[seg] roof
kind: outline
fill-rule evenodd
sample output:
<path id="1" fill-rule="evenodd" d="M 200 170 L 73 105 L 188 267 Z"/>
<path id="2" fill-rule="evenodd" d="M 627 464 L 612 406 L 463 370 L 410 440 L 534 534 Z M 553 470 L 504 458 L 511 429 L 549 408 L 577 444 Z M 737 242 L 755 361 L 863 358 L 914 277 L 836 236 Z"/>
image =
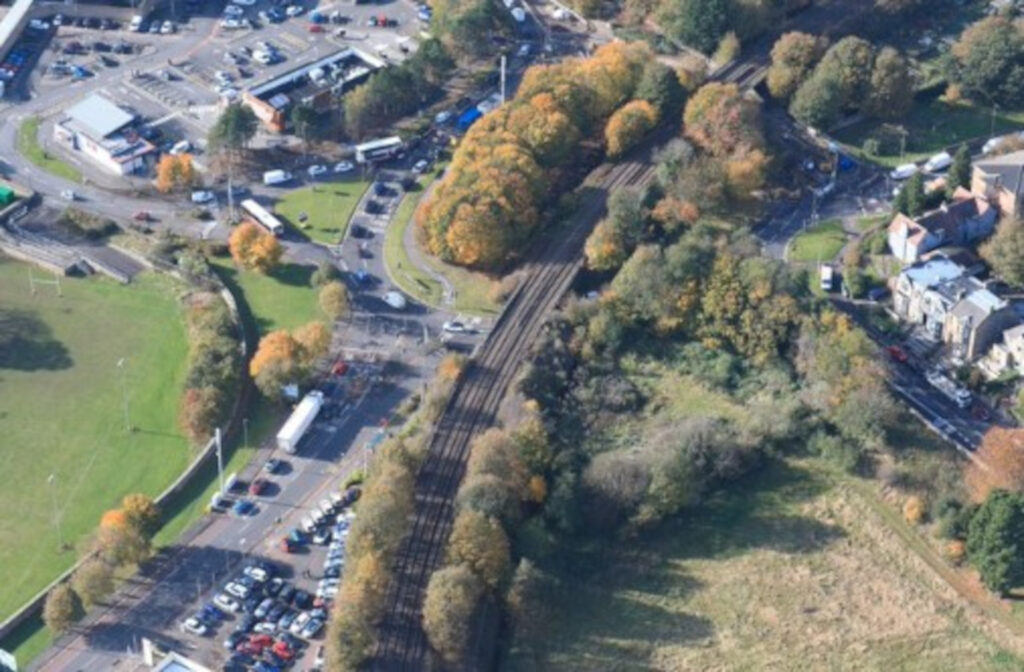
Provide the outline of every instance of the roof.
<path id="1" fill-rule="evenodd" d="M 997 177 L 1000 184 L 1014 193 L 1019 193 L 1024 185 L 1024 150 L 1019 150 L 1005 155 L 979 160 L 973 163 L 974 168 L 987 175 Z"/>
<path id="2" fill-rule="evenodd" d="M 1004 341 L 1008 343 L 1011 341 L 1019 340 L 1024 338 L 1024 324 L 1020 324 L 1008 329 L 1003 332 Z"/>
<path id="3" fill-rule="evenodd" d="M 925 262 L 917 264 L 904 270 L 902 274 L 908 278 L 913 284 L 923 287 L 934 287 L 963 275 L 965 269 L 945 258 L 934 258 Z"/>
<path id="4" fill-rule="evenodd" d="M 105 138 L 133 121 L 134 116 L 98 94 L 92 94 L 72 107 L 67 112 L 68 117 L 77 123 L 86 134 L 97 140 Z"/>
<path id="5" fill-rule="evenodd" d="M 343 85 L 359 81 L 385 65 L 384 61 L 358 49 L 347 47 L 328 56 L 273 77 L 248 89 L 250 95 L 261 100 L 265 100 L 280 92 L 285 88 L 309 84 L 308 76 L 311 71 L 323 68 L 346 61 L 355 61 L 354 65 L 344 70 L 344 77 L 341 83 Z M 319 85 L 311 85 L 316 89 L 329 89 L 335 83 L 328 79 Z"/>
<path id="6" fill-rule="evenodd" d="M 996 213 L 986 199 L 974 196 L 959 188 L 954 195 L 954 201 L 922 215 L 915 220 L 899 212 L 888 227 L 891 232 L 897 231 L 902 226 L 906 226 L 908 230 L 907 236 L 910 241 L 917 243 L 928 233 L 936 234 L 941 240 L 957 240 L 957 233 L 965 222 Z"/>
<path id="7" fill-rule="evenodd" d="M 993 313 L 1004 308 L 1008 305 L 1006 301 L 998 297 L 988 289 L 983 288 L 970 292 L 952 307 L 951 314 L 964 321 L 969 320 L 974 324 L 980 324 L 986 318 Z"/>
<path id="8" fill-rule="evenodd" d="M 22 23 L 35 0 L 16 0 L 0 22 L 0 55 L 6 50 L 8 43 L 17 35 Z"/>

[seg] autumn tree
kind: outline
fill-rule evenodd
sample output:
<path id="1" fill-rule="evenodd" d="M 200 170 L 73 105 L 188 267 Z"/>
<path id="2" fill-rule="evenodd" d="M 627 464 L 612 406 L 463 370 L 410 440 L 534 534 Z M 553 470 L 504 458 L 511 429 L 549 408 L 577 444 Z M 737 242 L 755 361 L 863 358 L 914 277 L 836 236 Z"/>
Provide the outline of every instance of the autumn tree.
<path id="1" fill-rule="evenodd" d="M 122 507 L 127 525 L 137 530 L 147 538 L 151 538 L 159 529 L 161 516 L 160 511 L 153 499 L 141 493 L 127 494 L 122 500 Z"/>
<path id="2" fill-rule="evenodd" d="M 998 225 L 994 234 L 980 249 L 981 255 L 991 266 L 996 275 L 1009 284 L 1016 287 L 1024 286 L 1024 224 L 1021 220 L 1014 217 L 1005 217 Z"/>
<path id="3" fill-rule="evenodd" d="M 329 261 L 324 260 L 319 263 L 316 270 L 310 275 L 310 285 L 314 288 L 321 288 L 332 282 L 340 281 L 342 277 L 337 267 Z"/>
<path id="4" fill-rule="evenodd" d="M 43 606 L 43 620 L 48 629 L 56 635 L 64 633 L 78 618 L 80 614 L 80 606 L 79 599 L 70 585 L 62 583 L 55 587 L 48 593 Z"/>
<path id="5" fill-rule="evenodd" d="M 881 49 L 875 59 L 868 89 L 868 96 L 861 107 L 865 114 L 881 119 L 890 120 L 903 118 L 908 113 L 913 102 L 913 94 L 914 84 L 907 60 L 896 50 L 890 47 Z"/>
<path id="6" fill-rule="evenodd" d="M 765 182 L 769 158 L 761 149 L 744 149 L 737 152 L 724 163 L 728 193 L 736 200 L 742 200 L 750 197 L 752 193 L 762 188 Z"/>
<path id="7" fill-rule="evenodd" d="M 166 193 L 179 189 L 185 189 L 194 185 L 197 178 L 191 155 L 187 154 L 174 155 L 164 154 L 156 166 L 156 189 L 162 193 Z"/>
<path id="8" fill-rule="evenodd" d="M 513 624 L 516 639 L 537 654 L 544 648 L 554 615 L 550 606 L 557 587 L 556 581 L 527 558 L 523 558 L 516 567 L 505 600 Z"/>
<path id="9" fill-rule="evenodd" d="M 660 118 L 674 117 L 681 112 L 686 96 L 686 92 L 681 83 L 678 74 L 671 68 L 656 59 L 650 59 L 644 66 L 641 77 L 636 87 L 635 98 L 651 103 L 658 110 Z"/>
<path id="10" fill-rule="evenodd" d="M 245 222 L 234 229 L 229 236 L 229 249 L 233 259 L 243 268 L 265 274 L 271 272 L 279 262 L 283 253 L 283 249 L 276 237 L 262 229 L 259 225 L 251 222 Z"/>
<path id="11" fill-rule="evenodd" d="M 473 571 L 486 585 L 493 589 L 502 581 L 509 569 L 510 563 L 510 554 L 509 541 L 503 528 L 497 520 L 471 510 L 462 510 L 456 518 L 448 542 L 448 560 L 450 564 L 463 564 Z"/>
<path id="12" fill-rule="evenodd" d="M 96 538 L 97 548 L 108 563 L 118 566 L 130 564 L 138 564 L 149 556 L 151 549 L 149 540 L 140 529 L 133 525 L 123 509 L 116 509 L 105 512 L 101 519 Z"/>
<path id="13" fill-rule="evenodd" d="M 208 439 L 222 416 L 222 410 L 219 406 L 221 396 L 217 389 L 211 387 L 191 388 L 186 389 L 181 398 L 179 413 L 179 423 L 183 431 L 190 442 L 197 445 Z"/>
<path id="14" fill-rule="evenodd" d="M 1024 28 L 1019 23 L 1003 17 L 987 17 L 967 27 L 957 42 L 952 46 L 949 73 L 952 80 L 968 95 L 990 104 L 994 102 L 1004 107 L 1018 107 L 1024 99 Z"/>
<path id="15" fill-rule="evenodd" d="M 985 434 L 975 456 L 965 467 L 965 485 L 972 501 L 979 503 L 984 501 L 993 490 L 1005 490 L 1013 492 L 1024 492 L 1024 429 L 993 426 Z"/>
<path id="16" fill-rule="evenodd" d="M 347 289 L 340 281 L 334 280 L 323 286 L 318 297 L 320 308 L 330 320 L 335 321 L 342 319 L 348 316 L 350 312 L 350 301 Z"/>
<path id="17" fill-rule="evenodd" d="M 645 217 L 642 192 L 632 189 L 619 189 L 614 191 L 609 199 L 608 216 L 599 222 L 587 240 L 584 249 L 589 267 L 598 270 L 608 270 L 619 266 L 625 261 L 642 238 L 644 231 Z"/>
<path id="18" fill-rule="evenodd" d="M 422 616 L 424 629 L 432 647 L 449 663 L 456 663 L 465 656 L 473 618 L 484 592 L 484 584 L 470 569 L 462 565 L 445 567 L 433 573 L 428 584 L 424 600 Z"/>
<path id="19" fill-rule="evenodd" d="M 771 51 L 771 64 L 767 73 L 767 87 L 774 98 L 788 100 L 810 75 L 815 64 L 820 59 L 826 48 L 826 42 L 824 38 L 800 32 L 794 31 L 783 34 L 776 42 Z"/>
<path id="20" fill-rule="evenodd" d="M 624 105 L 610 117 L 605 129 L 605 133 L 608 155 L 613 158 L 620 156 L 637 145 L 642 138 L 656 126 L 658 119 L 657 109 L 647 101 L 637 100 Z"/>
<path id="21" fill-rule="evenodd" d="M 816 73 L 829 78 L 837 84 L 841 101 L 840 108 L 844 110 L 858 108 L 868 97 L 870 93 L 872 67 L 874 60 L 874 50 L 870 42 L 856 36 L 848 36 L 838 41 L 828 49 L 815 69 Z"/>
<path id="22" fill-rule="evenodd" d="M 86 607 L 90 607 L 99 603 L 114 591 L 113 568 L 101 558 L 91 558 L 82 564 L 72 575 L 71 581 L 74 591 L 79 596 Z"/>
<path id="23" fill-rule="evenodd" d="M 301 381 L 305 374 L 300 357 L 300 346 L 286 330 L 275 330 L 262 337 L 249 365 L 249 371 L 257 386 L 264 395 L 272 399 L 280 399 L 282 386 Z"/>
<path id="24" fill-rule="evenodd" d="M 687 103 L 684 115 L 685 134 L 698 145 L 716 156 L 725 156 L 741 148 L 758 148 L 764 145 L 760 105 L 746 97 L 735 84 L 725 84 L 714 82 L 705 85 L 694 94 Z"/>
<path id="25" fill-rule="evenodd" d="M 984 502 L 970 520 L 967 537 L 967 553 L 970 561 L 978 570 L 982 580 L 989 589 L 1003 596 L 1011 589 L 1024 585 L 1024 545 L 1020 544 L 1024 536 L 1024 496 L 1019 492 L 1010 492 L 1003 490 L 992 490 L 986 497 Z"/>

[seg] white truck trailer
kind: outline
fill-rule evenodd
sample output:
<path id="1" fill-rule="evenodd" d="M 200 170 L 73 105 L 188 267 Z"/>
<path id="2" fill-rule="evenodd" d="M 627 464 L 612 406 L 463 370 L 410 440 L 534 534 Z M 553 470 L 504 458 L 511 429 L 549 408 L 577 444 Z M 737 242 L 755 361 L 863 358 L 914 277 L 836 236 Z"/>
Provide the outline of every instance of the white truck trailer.
<path id="1" fill-rule="evenodd" d="M 299 403 L 289 418 L 277 434 L 277 443 L 279 448 L 291 454 L 295 454 L 299 442 L 313 422 L 324 403 L 323 393 L 319 391 L 310 391 Z"/>
<path id="2" fill-rule="evenodd" d="M 970 406 L 973 399 L 972 394 L 966 389 L 958 385 L 940 371 L 933 370 L 926 373 L 926 379 L 930 384 L 941 392 L 961 409 L 965 409 Z"/>

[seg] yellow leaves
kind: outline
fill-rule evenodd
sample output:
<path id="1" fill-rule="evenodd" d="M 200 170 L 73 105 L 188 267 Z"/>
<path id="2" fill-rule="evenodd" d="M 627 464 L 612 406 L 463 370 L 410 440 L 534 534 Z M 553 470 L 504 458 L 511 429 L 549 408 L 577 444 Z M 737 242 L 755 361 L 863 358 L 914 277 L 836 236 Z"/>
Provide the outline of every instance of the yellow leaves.
<path id="1" fill-rule="evenodd" d="M 156 189 L 162 193 L 167 193 L 175 189 L 188 187 L 195 183 L 196 175 L 191 155 L 183 154 L 176 156 L 164 153 L 157 165 L 156 172 Z"/>
<path id="2" fill-rule="evenodd" d="M 539 504 L 543 504 L 546 499 L 548 490 L 546 481 L 542 475 L 534 475 L 530 477 L 528 484 L 529 500 L 534 503 Z"/>
<path id="3" fill-rule="evenodd" d="M 631 149 L 658 123 L 658 112 L 648 101 L 635 100 L 628 103 L 611 115 L 605 129 L 605 137 L 609 157 L 617 157 Z"/>
<path id="4" fill-rule="evenodd" d="M 244 268 L 266 274 L 270 272 L 278 263 L 283 253 L 283 249 L 276 237 L 262 229 L 259 225 L 251 222 L 245 222 L 234 229 L 229 237 L 229 250 L 235 262 Z"/>
<path id="5" fill-rule="evenodd" d="M 295 339 L 286 330 L 275 330 L 261 338 L 256 352 L 250 362 L 249 370 L 251 376 L 256 377 L 262 371 L 273 363 L 287 363 L 291 365 L 295 364 L 298 358 L 299 346 Z"/>
<path id="6" fill-rule="evenodd" d="M 903 514 L 906 521 L 912 525 L 918 525 L 923 522 L 926 511 L 925 503 L 921 497 L 916 495 L 912 495 L 905 500 L 903 507 Z"/>
<path id="7" fill-rule="evenodd" d="M 466 364 L 466 358 L 457 355 L 451 354 L 443 358 L 438 366 L 437 373 L 444 380 L 454 382 L 459 378 Z"/>
<path id="8" fill-rule="evenodd" d="M 768 158 L 761 149 L 744 149 L 725 162 L 728 189 L 736 198 L 741 199 L 749 197 L 752 192 L 761 188 L 764 184 Z"/>
<path id="9" fill-rule="evenodd" d="M 322 322 L 314 321 L 300 327 L 295 330 L 292 335 L 307 362 L 311 362 L 327 353 L 330 345 L 330 332 Z"/>

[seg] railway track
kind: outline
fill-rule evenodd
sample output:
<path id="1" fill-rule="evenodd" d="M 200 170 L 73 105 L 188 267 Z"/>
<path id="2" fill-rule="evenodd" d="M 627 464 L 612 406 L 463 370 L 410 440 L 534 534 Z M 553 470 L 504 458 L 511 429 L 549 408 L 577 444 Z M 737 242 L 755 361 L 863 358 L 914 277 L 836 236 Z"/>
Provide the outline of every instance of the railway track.
<path id="1" fill-rule="evenodd" d="M 616 188 L 643 184 L 653 176 L 653 165 L 646 158 L 598 168 L 585 182 L 586 199 L 566 228 L 564 238 L 527 267 L 527 281 L 514 296 L 479 351 L 476 360 L 454 392 L 428 445 L 428 456 L 417 477 L 415 499 L 416 515 L 410 532 L 399 549 L 381 637 L 370 668 L 376 670 L 425 670 L 429 649 L 420 618 L 422 599 L 431 573 L 441 565 L 446 541 L 454 519 L 454 497 L 461 481 L 472 437 L 495 424 L 498 407 L 532 342 L 540 332 L 546 317 L 566 293 L 582 264 L 581 248 L 595 221 L 602 215 L 608 193 Z"/>

